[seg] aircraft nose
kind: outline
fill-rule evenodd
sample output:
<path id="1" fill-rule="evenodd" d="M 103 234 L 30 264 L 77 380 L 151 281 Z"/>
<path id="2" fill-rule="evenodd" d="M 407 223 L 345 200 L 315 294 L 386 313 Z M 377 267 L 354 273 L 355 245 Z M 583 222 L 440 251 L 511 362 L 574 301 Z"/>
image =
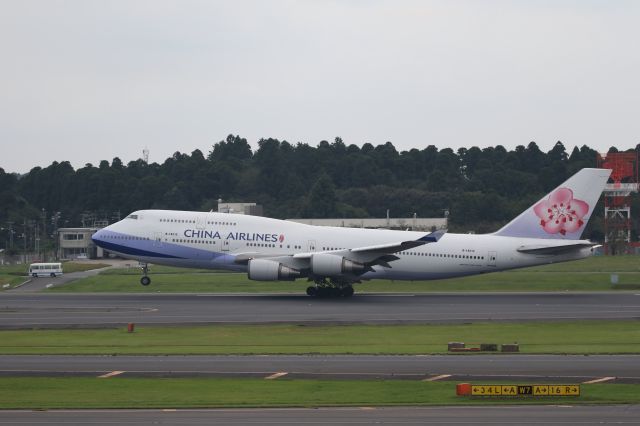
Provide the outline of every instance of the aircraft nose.
<path id="1" fill-rule="evenodd" d="M 105 228 L 103 228 L 94 233 L 91 238 L 94 244 L 98 246 L 102 247 L 102 243 L 104 242 L 105 232 Z"/>

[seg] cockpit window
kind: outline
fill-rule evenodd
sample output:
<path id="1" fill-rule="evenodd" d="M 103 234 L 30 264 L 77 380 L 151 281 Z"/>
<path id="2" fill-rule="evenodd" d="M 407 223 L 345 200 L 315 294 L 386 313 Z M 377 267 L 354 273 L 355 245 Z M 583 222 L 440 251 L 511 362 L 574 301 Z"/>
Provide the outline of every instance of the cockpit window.
<path id="1" fill-rule="evenodd" d="M 129 219 L 136 219 L 136 220 L 138 219 L 138 215 L 134 214 L 132 214 L 126 217 Z"/>

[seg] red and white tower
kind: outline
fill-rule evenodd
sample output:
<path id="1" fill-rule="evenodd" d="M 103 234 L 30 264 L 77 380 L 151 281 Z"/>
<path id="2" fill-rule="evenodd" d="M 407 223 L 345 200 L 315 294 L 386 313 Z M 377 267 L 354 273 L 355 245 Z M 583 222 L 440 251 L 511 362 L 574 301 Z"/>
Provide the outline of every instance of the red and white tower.
<path id="1" fill-rule="evenodd" d="M 604 224 L 605 234 L 604 250 L 607 255 L 626 254 L 631 253 L 631 213 L 630 209 L 631 201 L 631 194 L 638 192 L 638 156 L 636 152 L 598 153 L 597 162 L 599 168 L 612 169 L 612 173 L 603 193 L 605 206 Z"/>

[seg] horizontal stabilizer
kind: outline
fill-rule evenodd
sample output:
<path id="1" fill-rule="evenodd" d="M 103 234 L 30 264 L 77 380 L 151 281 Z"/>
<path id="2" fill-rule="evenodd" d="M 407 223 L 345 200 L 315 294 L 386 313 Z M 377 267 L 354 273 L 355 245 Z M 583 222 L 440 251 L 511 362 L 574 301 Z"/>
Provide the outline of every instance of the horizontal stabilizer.
<path id="1" fill-rule="evenodd" d="M 588 248 L 596 246 L 596 244 L 589 242 L 582 242 L 580 243 L 576 243 L 561 245 L 527 245 L 519 247 L 517 251 L 522 253 L 542 255 L 554 255 L 566 253 L 573 251 L 579 250 L 584 248 Z"/>

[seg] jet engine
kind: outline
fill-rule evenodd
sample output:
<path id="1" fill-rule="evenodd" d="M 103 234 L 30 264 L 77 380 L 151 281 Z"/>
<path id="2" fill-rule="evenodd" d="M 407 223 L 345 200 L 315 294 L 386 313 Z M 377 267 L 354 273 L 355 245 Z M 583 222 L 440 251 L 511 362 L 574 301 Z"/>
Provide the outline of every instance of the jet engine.
<path id="1" fill-rule="evenodd" d="M 314 275 L 328 277 L 342 275 L 354 275 L 362 272 L 367 268 L 364 264 L 352 261 L 340 256 L 325 253 L 313 254 L 311 260 L 311 270 Z"/>
<path id="2" fill-rule="evenodd" d="M 251 259 L 248 263 L 248 278 L 252 280 L 263 281 L 292 281 L 299 277 L 300 273 L 299 271 L 288 267 L 276 261 L 265 259 Z"/>

